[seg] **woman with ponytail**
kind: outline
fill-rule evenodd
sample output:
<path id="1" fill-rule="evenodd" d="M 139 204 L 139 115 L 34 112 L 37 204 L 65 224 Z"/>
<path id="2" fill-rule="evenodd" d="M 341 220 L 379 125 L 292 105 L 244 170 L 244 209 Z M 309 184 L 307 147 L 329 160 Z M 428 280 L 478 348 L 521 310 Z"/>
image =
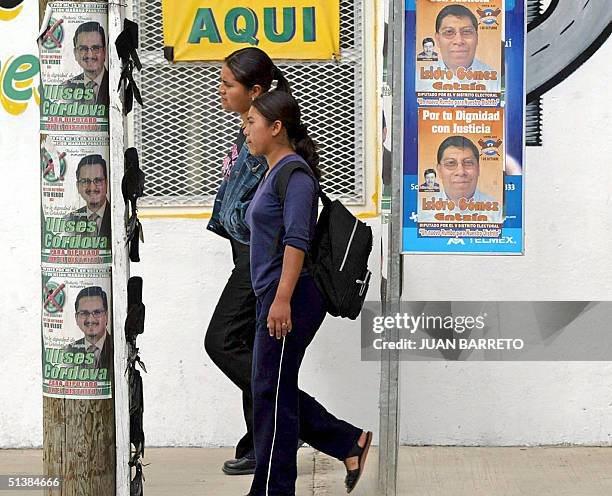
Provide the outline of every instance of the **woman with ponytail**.
<path id="1" fill-rule="evenodd" d="M 326 314 L 324 299 L 304 265 L 305 256 L 313 240 L 318 208 L 319 157 L 314 144 L 301 120 L 300 109 L 295 99 L 288 93 L 270 92 L 255 98 L 247 115 L 246 140 L 252 153 L 264 156 L 268 163 L 268 169 L 247 210 L 246 219 L 251 231 L 250 259 L 252 284 L 257 300 L 257 325 L 254 344 L 252 381 L 255 427 L 256 467 L 254 479 L 248 496 L 295 496 L 297 442 L 299 435 L 313 447 L 344 462 L 347 470 L 345 485 L 349 493 L 354 489 L 361 475 L 373 435 L 336 418 L 312 397 L 298 389 L 298 372 L 307 347 L 312 341 Z M 276 186 L 283 169 L 292 164 L 283 202 Z M 296 162 L 307 164 L 311 170 L 292 169 Z"/>
<path id="2" fill-rule="evenodd" d="M 211 218 L 206 228 L 230 240 L 234 266 L 211 319 L 205 336 L 205 349 L 213 361 L 231 381 L 242 390 L 243 408 L 247 431 L 237 444 L 235 458 L 224 463 L 222 470 L 229 475 L 252 474 L 255 468 L 255 459 L 252 430 L 253 422 L 251 383 L 252 347 L 256 328 L 255 315 L 256 299 L 251 286 L 249 262 L 249 231 L 244 218 L 245 211 L 267 168 L 266 159 L 252 155 L 246 143 L 243 131 L 250 104 L 254 98 L 266 92 L 276 93 L 291 91 L 288 82 L 266 53 L 256 47 L 249 47 L 230 54 L 225 60 L 221 69 L 221 80 L 219 88 L 220 103 L 226 111 L 237 113 L 242 121 L 236 140 L 223 161 L 222 168 L 223 178 L 217 193 Z"/>

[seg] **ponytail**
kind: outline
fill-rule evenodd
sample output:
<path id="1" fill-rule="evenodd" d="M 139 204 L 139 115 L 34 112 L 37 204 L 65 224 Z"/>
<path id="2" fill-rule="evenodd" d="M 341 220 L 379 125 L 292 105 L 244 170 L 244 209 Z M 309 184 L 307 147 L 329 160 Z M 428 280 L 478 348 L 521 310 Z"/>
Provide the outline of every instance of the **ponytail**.
<path id="1" fill-rule="evenodd" d="M 263 50 L 255 47 L 248 47 L 236 51 L 226 57 L 224 62 L 231 71 L 238 82 L 250 90 L 257 85 L 261 86 L 264 93 L 269 91 L 272 87 L 273 79 L 277 81 L 275 90 L 283 92 L 291 93 L 290 85 L 280 70 Z"/>
<path id="2" fill-rule="evenodd" d="M 289 83 L 285 77 L 280 69 L 274 64 L 273 73 L 273 79 L 277 81 L 276 87 L 273 89 L 276 91 L 280 91 L 285 92 L 291 94 L 291 91 Z"/>
<path id="3" fill-rule="evenodd" d="M 309 135 L 306 126 L 299 123 L 292 139 L 288 129 L 288 134 L 296 153 L 302 157 L 308 164 L 317 180 L 321 180 L 321 172 L 318 166 L 320 157 L 317 151 L 317 146 Z"/>

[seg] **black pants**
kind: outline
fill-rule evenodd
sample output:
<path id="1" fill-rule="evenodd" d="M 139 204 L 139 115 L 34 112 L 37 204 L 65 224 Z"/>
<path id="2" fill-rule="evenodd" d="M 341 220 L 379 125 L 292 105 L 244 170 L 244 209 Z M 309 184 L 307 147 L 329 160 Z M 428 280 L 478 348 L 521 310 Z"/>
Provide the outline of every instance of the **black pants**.
<path id="1" fill-rule="evenodd" d="M 208 327 L 205 339 L 205 349 L 212 360 L 229 379 L 242 390 L 243 410 L 247 431 L 237 445 L 235 456 L 240 459 L 254 450 L 253 435 L 253 403 L 251 389 L 251 378 L 253 346 L 256 324 L 256 298 L 252 288 L 250 272 L 249 247 L 232 239 L 231 244 L 234 263 L 234 267 L 218 302 Z"/>

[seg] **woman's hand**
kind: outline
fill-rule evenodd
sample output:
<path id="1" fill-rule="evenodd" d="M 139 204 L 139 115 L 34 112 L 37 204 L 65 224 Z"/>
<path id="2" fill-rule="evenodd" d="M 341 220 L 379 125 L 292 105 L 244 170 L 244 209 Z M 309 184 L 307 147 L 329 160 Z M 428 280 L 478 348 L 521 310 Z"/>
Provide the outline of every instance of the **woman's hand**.
<path id="1" fill-rule="evenodd" d="M 290 332 L 292 328 L 290 303 L 292 298 L 293 292 L 303 265 L 304 255 L 304 251 L 290 246 L 285 246 L 281 277 L 277 288 L 275 297 L 268 313 L 267 324 L 270 336 L 279 339 L 286 336 Z"/>
<path id="2" fill-rule="evenodd" d="M 286 336 L 292 330 L 290 300 L 279 298 L 277 294 L 269 310 L 267 320 L 267 325 L 270 336 L 279 339 Z"/>

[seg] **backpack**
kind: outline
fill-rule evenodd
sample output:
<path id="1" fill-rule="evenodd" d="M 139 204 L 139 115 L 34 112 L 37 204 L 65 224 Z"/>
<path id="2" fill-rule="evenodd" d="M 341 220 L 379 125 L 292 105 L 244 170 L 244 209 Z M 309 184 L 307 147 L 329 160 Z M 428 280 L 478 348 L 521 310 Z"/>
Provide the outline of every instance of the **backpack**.
<path id="1" fill-rule="evenodd" d="M 331 201 L 319 186 L 319 194 L 324 206 L 317 221 L 313 242 L 305 263 L 327 304 L 327 311 L 330 315 L 356 319 L 361 311 L 369 285 L 371 274 L 367 266 L 368 259 L 372 249 L 372 229 L 357 218 L 338 200 Z M 284 205 L 286 190 L 291 174 L 299 168 L 314 178 L 312 171 L 305 162 L 293 161 L 284 165 L 277 178 L 275 188 L 281 204 Z"/>

